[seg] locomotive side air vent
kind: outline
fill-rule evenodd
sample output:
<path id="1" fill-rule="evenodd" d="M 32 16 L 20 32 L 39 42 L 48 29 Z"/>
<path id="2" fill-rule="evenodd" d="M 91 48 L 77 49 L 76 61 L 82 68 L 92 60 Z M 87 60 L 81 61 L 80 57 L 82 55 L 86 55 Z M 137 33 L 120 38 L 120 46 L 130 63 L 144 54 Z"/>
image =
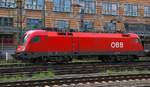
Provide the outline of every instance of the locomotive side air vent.
<path id="1" fill-rule="evenodd" d="M 122 34 L 123 37 L 129 37 L 130 35 L 126 33 L 127 34 Z"/>
<path id="2" fill-rule="evenodd" d="M 60 32 L 56 33 L 59 35 L 66 35 L 66 33 Z"/>
<path id="3" fill-rule="evenodd" d="M 73 34 L 69 32 L 69 33 L 66 34 L 72 36 Z"/>

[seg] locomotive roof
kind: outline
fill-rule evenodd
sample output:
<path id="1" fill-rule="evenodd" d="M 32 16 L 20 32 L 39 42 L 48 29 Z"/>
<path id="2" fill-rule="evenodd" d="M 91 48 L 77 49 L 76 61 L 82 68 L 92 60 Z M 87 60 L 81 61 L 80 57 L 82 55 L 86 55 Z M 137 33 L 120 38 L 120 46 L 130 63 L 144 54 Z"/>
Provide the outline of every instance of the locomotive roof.
<path id="1" fill-rule="evenodd" d="M 31 31 L 27 31 L 26 34 L 29 34 L 36 33 L 36 35 L 39 35 L 48 34 L 48 36 L 58 36 L 58 33 L 66 34 L 67 36 L 67 33 L 73 33 L 71 34 L 75 37 L 112 37 L 116 38 L 126 36 L 134 37 L 138 37 L 138 35 L 133 33 L 125 33 L 127 34 L 119 33 L 96 33 L 82 32 L 68 32 L 64 33 L 60 32 L 56 32 L 41 30 L 29 30 Z"/>
<path id="2" fill-rule="evenodd" d="M 82 37 L 86 36 L 87 37 L 115 37 L 113 38 L 117 37 L 115 38 L 126 36 L 135 37 L 139 37 L 135 34 L 130 34 L 132 33 L 127 34 L 119 33 L 74 33 L 74 36 L 78 36 Z"/>
<path id="3" fill-rule="evenodd" d="M 42 32 L 46 32 L 43 30 L 30 30 L 25 33 L 26 34 L 31 34 L 37 32 L 37 33 L 40 32 L 38 33 Z"/>

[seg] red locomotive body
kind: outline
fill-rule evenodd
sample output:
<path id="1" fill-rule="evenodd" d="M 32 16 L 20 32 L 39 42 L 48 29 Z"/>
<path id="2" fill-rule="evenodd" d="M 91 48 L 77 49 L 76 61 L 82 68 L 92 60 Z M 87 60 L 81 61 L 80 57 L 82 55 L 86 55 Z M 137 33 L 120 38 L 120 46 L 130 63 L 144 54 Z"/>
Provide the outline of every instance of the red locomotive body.
<path id="1" fill-rule="evenodd" d="M 74 55 L 75 57 L 90 56 L 94 56 L 103 57 L 98 59 L 105 60 L 103 59 L 109 56 L 135 56 L 139 56 L 143 51 L 144 50 L 139 38 L 138 35 L 130 33 L 129 34 L 115 33 L 93 33 L 73 32 L 64 32 L 66 33 L 60 32 L 52 32 L 44 30 L 33 30 L 26 32 L 23 38 L 23 42 L 22 45 L 18 46 L 18 48 L 16 51 L 16 56 L 17 58 L 26 59 L 42 59 L 52 61 L 68 61 L 72 59 Z"/>

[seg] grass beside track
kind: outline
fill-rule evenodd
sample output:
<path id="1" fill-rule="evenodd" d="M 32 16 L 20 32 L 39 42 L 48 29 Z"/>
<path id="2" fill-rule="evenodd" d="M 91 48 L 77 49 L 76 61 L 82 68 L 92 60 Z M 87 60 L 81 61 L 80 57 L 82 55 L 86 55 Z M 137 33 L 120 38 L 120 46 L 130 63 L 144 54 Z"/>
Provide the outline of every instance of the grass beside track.
<path id="1" fill-rule="evenodd" d="M 24 63 L 20 61 L 15 59 L 3 60 L 5 59 L 0 59 L 0 65 L 4 65 L 13 64 L 19 64 Z"/>
<path id="2" fill-rule="evenodd" d="M 54 77 L 55 75 L 53 72 L 49 71 L 45 72 L 41 72 L 35 73 L 31 75 L 27 76 L 28 75 L 18 75 L 20 74 L 13 76 L 1 76 L 0 78 L 0 82 L 7 82 L 16 81 L 29 80 L 35 80 L 39 79 L 48 78 L 46 79 Z"/>
<path id="3" fill-rule="evenodd" d="M 150 74 L 150 70 L 140 70 L 134 69 L 132 70 L 121 70 L 123 71 L 115 70 L 105 70 L 107 71 L 100 73 L 103 75 L 109 76 L 110 75 L 123 75 L 136 74 Z"/>

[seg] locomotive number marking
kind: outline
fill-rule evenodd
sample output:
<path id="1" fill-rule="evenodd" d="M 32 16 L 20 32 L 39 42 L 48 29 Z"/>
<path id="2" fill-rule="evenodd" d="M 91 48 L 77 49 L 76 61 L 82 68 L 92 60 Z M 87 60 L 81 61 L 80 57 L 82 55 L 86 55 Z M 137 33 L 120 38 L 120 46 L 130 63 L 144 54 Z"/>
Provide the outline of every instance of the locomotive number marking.
<path id="1" fill-rule="evenodd" d="M 111 47 L 114 48 L 124 48 L 124 43 L 122 42 L 111 42 Z"/>

